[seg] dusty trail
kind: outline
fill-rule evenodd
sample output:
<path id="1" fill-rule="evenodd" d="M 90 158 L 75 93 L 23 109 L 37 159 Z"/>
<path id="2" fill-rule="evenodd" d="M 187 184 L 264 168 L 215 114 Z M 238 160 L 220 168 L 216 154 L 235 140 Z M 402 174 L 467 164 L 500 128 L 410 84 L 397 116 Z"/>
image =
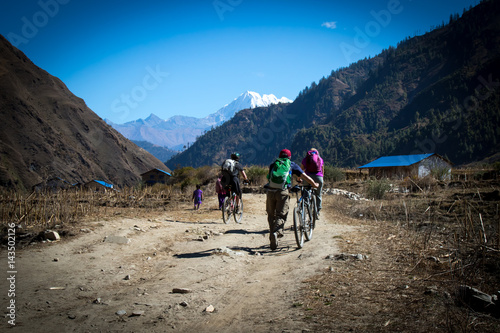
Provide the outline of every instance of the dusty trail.
<path id="1" fill-rule="evenodd" d="M 243 223 L 225 225 L 215 207 L 215 198 L 208 198 L 200 212 L 192 211 L 190 204 L 152 219 L 119 219 L 85 224 L 77 237 L 49 244 L 28 247 L 17 252 L 16 311 L 16 326 L 12 328 L 12 332 L 93 332 L 114 332 L 299 332 L 309 329 L 302 319 L 305 310 L 299 290 L 307 285 L 303 283 L 306 278 L 327 268 L 324 258 L 330 254 L 338 253 L 335 236 L 345 232 L 350 228 L 332 224 L 328 216 L 322 216 L 315 230 L 313 240 L 306 243 L 302 250 L 297 249 L 292 231 L 288 229 L 281 240 L 277 251 L 270 251 L 265 210 L 265 194 L 246 194 L 245 199 L 245 213 Z M 128 245 L 105 241 L 113 239 L 111 235 L 130 239 Z M 173 288 L 188 288 L 190 293 L 172 293 Z M 4 291 L 8 289 L 6 278 L 2 278 L 0 288 Z M 6 293 L 2 291 L 2 301 L 4 310 L 8 301 Z M 115 313 L 123 309 L 128 314 L 120 316 Z M 204 311 L 211 305 L 215 308 L 213 312 Z M 10 327 L 5 319 L 2 327 Z M 7 257 L 2 249 L 2 259 Z"/>

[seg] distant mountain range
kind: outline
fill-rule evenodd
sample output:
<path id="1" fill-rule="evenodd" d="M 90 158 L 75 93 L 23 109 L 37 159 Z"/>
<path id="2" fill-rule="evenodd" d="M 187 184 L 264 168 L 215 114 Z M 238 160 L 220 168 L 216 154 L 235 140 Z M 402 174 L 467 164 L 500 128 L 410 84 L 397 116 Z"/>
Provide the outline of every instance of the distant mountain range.
<path id="1" fill-rule="evenodd" d="M 326 163 L 341 167 L 357 167 L 381 156 L 410 154 L 437 153 L 446 157 L 456 165 L 478 162 L 490 162 L 500 159 L 500 1 L 484 0 L 464 13 L 450 15 L 450 21 L 423 35 L 405 39 L 396 46 L 384 50 L 377 56 L 360 60 L 347 67 L 338 69 L 303 90 L 292 103 L 240 111 L 230 120 L 203 135 L 186 150 L 167 161 L 170 167 L 220 164 L 233 151 L 242 153 L 242 164 L 268 165 L 284 147 L 292 150 L 292 159 L 299 162 L 311 146 L 317 148 Z"/>
<path id="2" fill-rule="evenodd" d="M 203 118 L 200 118 L 177 115 L 164 120 L 153 114 L 145 119 L 140 119 L 122 124 L 116 124 L 107 119 L 105 121 L 114 128 L 130 140 L 148 142 L 158 146 L 167 147 L 175 151 L 183 150 L 198 137 L 207 131 L 222 124 L 233 117 L 235 113 L 244 109 L 252 109 L 258 107 L 264 107 L 281 103 L 291 103 L 292 101 L 285 97 L 278 99 L 274 94 L 266 95 L 261 95 L 255 92 L 247 91 L 236 98 L 230 103 L 225 105 L 217 111 Z"/>

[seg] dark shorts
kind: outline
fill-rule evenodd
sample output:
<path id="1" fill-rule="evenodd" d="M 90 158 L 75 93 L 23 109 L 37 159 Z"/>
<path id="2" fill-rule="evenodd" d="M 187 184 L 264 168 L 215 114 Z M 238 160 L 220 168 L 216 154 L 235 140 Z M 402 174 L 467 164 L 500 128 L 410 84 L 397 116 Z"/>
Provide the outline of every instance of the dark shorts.
<path id="1" fill-rule="evenodd" d="M 237 177 L 233 177 L 230 182 L 231 187 L 232 191 L 238 195 L 240 198 L 241 196 L 241 191 L 239 179 Z"/>

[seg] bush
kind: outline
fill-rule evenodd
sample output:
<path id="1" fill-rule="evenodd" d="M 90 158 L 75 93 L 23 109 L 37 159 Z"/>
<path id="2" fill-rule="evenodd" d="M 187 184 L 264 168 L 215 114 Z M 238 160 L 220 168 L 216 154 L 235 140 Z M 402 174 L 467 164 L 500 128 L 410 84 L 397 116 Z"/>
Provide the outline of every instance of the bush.
<path id="1" fill-rule="evenodd" d="M 444 181 L 452 179 L 451 178 L 451 172 L 449 168 L 443 167 L 441 168 L 436 168 L 432 170 L 431 171 L 431 176 L 440 181 Z"/>
<path id="2" fill-rule="evenodd" d="M 190 191 L 190 186 L 201 185 L 207 185 L 216 179 L 219 169 L 215 167 L 205 166 L 197 168 L 189 167 L 185 167 L 177 169 L 173 171 L 173 176 L 169 180 L 169 185 L 180 186 L 182 191 Z"/>
<path id="3" fill-rule="evenodd" d="M 324 181 L 335 182 L 342 181 L 346 179 L 345 173 L 340 168 L 334 167 L 328 164 L 324 164 Z"/>
<path id="4" fill-rule="evenodd" d="M 188 189 L 188 187 L 194 186 L 199 184 L 198 180 L 195 178 L 186 178 L 181 182 L 180 186 L 182 191 L 184 191 Z"/>
<path id="5" fill-rule="evenodd" d="M 383 199 L 386 193 L 386 192 L 390 190 L 391 186 L 390 182 L 386 179 L 370 179 L 368 182 L 366 191 L 366 195 L 368 198 L 375 199 Z"/>
<path id="6" fill-rule="evenodd" d="M 252 185 L 262 185 L 268 182 L 266 177 L 268 173 L 268 169 L 267 167 L 255 166 L 251 166 L 245 171 L 247 176 L 249 180 Z"/>
<path id="7" fill-rule="evenodd" d="M 206 185 L 217 178 L 219 171 L 220 173 L 220 168 L 216 167 L 204 166 L 197 169 L 196 170 L 196 179 L 198 180 L 198 184 L 201 184 Z"/>
<path id="8" fill-rule="evenodd" d="M 172 174 L 174 175 L 171 179 L 173 183 L 180 183 L 184 181 L 185 179 L 190 178 L 194 178 L 196 173 L 196 170 L 192 167 L 184 167 L 179 169 L 175 169 Z"/>

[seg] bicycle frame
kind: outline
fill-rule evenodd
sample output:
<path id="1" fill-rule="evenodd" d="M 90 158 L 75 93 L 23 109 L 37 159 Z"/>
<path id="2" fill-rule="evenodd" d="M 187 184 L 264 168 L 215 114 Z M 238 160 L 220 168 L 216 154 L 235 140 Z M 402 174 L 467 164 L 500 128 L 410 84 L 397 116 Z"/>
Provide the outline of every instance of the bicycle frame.
<path id="1" fill-rule="evenodd" d="M 224 199 L 222 213 L 223 220 L 226 224 L 230 222 L 229 221 L 232 214 L 236 223 L 241 223 L 242 218 L 243 214 L 243 202 L 241 196 L 239 199 L 239 204 L 240 205 L 236 206 L 236 199 L 237 195 L 233 192 L 230 187 L 227 188 L 229 195 Z"/>

